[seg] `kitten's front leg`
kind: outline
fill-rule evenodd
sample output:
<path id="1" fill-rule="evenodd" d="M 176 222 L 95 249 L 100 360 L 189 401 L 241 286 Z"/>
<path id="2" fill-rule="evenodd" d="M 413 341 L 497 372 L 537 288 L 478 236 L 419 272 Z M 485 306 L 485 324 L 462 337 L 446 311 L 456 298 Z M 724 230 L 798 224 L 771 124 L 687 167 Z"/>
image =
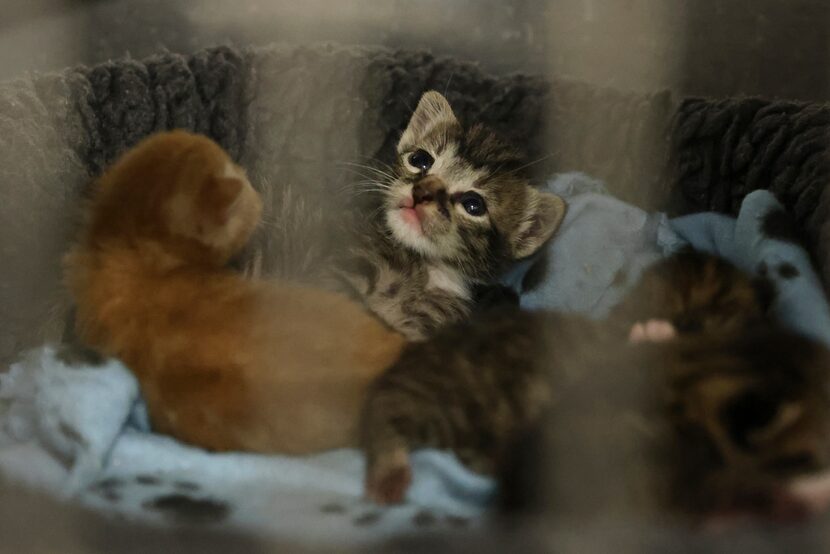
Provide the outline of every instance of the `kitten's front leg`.
<path id="1" fill-rule="evenodd" d="M 443 409 L 436 400 L 437 395 L 422 381 L 394 373 L 384 375 L 370 390 L 361 420 L 361 441 L 367 460 L 365 492 L 367 498 L 379 504 L 394 504 L 403 502 L 412 480 L 412 474 L 409 462 L 409 454 L 412 449 L 425 446 L 445 446 L 449 443 L 441 433 L 449 429 Z"/>
<path id="2" fill-rule="evenodd" d="M 374 455 L 368 463 L 365 486 L 366 498 L 380 505 L 385 505 L 402 503 L 411 484 L 412 478 L 412 473 L 409 462 L 409 452 L 406 447 L 400 446 Z"/>
<path id="3" fill-rule="evenodd" d="M 409 451 L 407 427 L 412 425 L 414 416 L 410 403 L 399 395 L 379 391 L 368 400 L 363 419 L 362 440 L 367 462 L 365 481 L 365 494 L 368 499 L 382 505 L 402 503 L 413 478 L 409 462 Z"/>

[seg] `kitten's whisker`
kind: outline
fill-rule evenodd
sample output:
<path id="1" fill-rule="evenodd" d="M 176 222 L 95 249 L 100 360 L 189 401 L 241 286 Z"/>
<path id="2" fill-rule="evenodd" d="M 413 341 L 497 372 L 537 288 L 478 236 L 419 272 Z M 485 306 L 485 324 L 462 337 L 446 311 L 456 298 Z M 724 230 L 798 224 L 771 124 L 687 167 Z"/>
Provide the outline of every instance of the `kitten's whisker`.
<path id="1" fill-rule="evenodd" d="M 339 165 L 345 166 L 345 169 L 349 170 L 358 169 L 365 170 L 369 171 L 373 173 L 377 173 L 382 172 L 381 168 L 369 165 L 355 163 L 349 162 L 345 162 Z"/>
<path id="2" fill-rule="evenodd" d="M 398 171 L 396 167 L 388 163 L 384 162 L 380 160 L 376 160 L 376 163 L 379 164 L 390 173 L 394 175 Z"/>
<path id="3" fill-rule="evenodd" d="M 346 190 L 358 188 L 368 188 L 366 187 L 377 188 L 387 190 L 392 187 L 392 183 L 376 179 L 377 178 L 367 177 L 366 179 L 358 181 L 351 181 L 343 184 L 335 190 Z"/>
<path id="4" fill-rule="evenodd" d="M 337 166 L 350 166 L 373 167 L 378 164 L 380 164 L 389 167 L 388 165 L 379 159 L 371 156 L 367 156 L 354 159 L 344 160 L 334 160 L 329 162 Z"/>
<path id="5" fill-rule="evenodd" d="M 410 103 L 405 102 L 403 98 L 401 96 L 397 96 L 396 99 L 407 108 L 408 112 L 408 113 L 412 113 L 415 111 L 413 107 L 408 104 Z"/>
<path id="6" fill-rule="evenodd" d="M 392 181 L 382 180 L 376 178 L 370 177 L 366 177 L 368 178 L 358 181 L 354 181 L 344 184 L 344 188 L 352 187 L 356 188 L 363 187 L 370 187 L 386 189 L 390 189 L 392 186 Z"/>
<path id="7" fill-rule="evenodd" d="M 454 69 L 450 75 L 444 89 L 443 95 L 446 97 L 451 83 L 455 73 Z"/>
<path id="8" fill-rule="evenodd" d="M 382 212 L 386 210 L 388 208 L 387 204 L 382 202 L 378 206 L 374 208 L 373 212 L 373 215 L 377 215 L 378 212 Z"/>
<path id="9" fill-rule="evenodd" d="M 388 187 L 376 186 L 372 186 L 366 185 L 368 186 L 359 186 L 352 189 L 359 192 L 375 192 L 383 194 L 387 193 L 390 189 Z"/>
<path id="10" fill-rule="evenodd" d="M 370 197 L 377 196 L 379 195 L 379 191 L 355 191 L 351 196 L 352 199 L 360 198 L 365 197 Z"/>
<path id="11" fill-rule="evenodd" d="M 366 170 L 376 174 L 391 178 L 394 178 L 391 167 L 386 171 L 380 168 L 374 166 L 352 162 L 343 162 L 342 165 L 345 165 L 351 168 L 354 168 Z"/>
<path id="12" fill-rule="evenodd" d="M 541 157 L 537 159 L 505 173 L 507 175 L 511 175 L 516 173 L 522 170 L 532 166 L 540 163 L 552 157 L 554 155 L 551 153 Z"/>
<path id="13" fill-rule="evenodd" d="M 369 177 L 361 181 L 353 182 L 354 185 L 356 183 L 361 184 L 365 184 L 367 183 L 380 185 L 389 188 L 393 184 L 389 181 L 379 180 L 375 178 Z"/>
<path id="14" fill-rule="evenodd" d="M 347 168 L 347 169 L 351 174 L 356 175 L 365 179 L 369 179 L 376 180 L 379 178 L 387 179 L 390 177 L 384 174 L 374 173 L 365 173 L 351 169 Z"/>
<path id="15" fill-rule="evenodd" d="M 384 178 L 380 178 L 373 176 L 360 175 L 364 179 L 353 181 L 349 181 L 342 186 L 346 187 L 355 186 L 369 184 L 386 188 L 391 188 L 394 183 L 393 179 Z"/>
<path id="16" fill-rule="evenodd" d="M 390 190 L 390 186 L 381 184 L 379 183 L 367 182 L 365 183 L 356 183 L 347 187 L 342 188 L 341 191 L 348 192 L 354 191 L 357 192 L 367 192 L 371 191 L 384 193 Z"/>

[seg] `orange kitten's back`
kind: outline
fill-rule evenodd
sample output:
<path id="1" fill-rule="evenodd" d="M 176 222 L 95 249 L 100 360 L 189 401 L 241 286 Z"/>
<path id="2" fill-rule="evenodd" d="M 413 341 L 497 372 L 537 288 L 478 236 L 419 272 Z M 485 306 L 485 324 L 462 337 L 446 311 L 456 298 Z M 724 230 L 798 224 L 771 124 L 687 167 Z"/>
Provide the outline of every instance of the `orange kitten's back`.
<path id="1" fill-rule="evenodd" d="M 101 178 L 84 236 L 67 257 L 67 280 L 77 305 L 79 337 L 107 355 L 120 357 L 138 376 L 155 428 L 207 448 L 301 453 L 354 444 L 357 419 L 367 384 L 395 359 L 404 342 L 356 304 L 336 294 L 292 285 L 247 281 L 224 267 L 228 259 L 244 245 L 258 222 L 261 202 L 242 172 L 214 142 L 196 135 L 173 131 L 149 138 L 123 157 Z"/>
<path id="2" fill-rule="evenodd" d="M 286 285 L 272 286 L 232 281 L 205 286 L 206 297 L 191 300 L 186 313 L 179 314 L 180 321 L 158 321 L 153 334 L 164 335 L 153 352 L 137 348 L 133 358 L 136 367 L 150 368 L 140 379 L 149 404 L 164 408 L 154 412 L 155 426 L 182 439 L 211 448 L 300 453 L 355 444 L 356 424 L 367 385 L 395 360 L 404 341 L 384 327 L 358 305 L 341 296 L 323 291 Z M 187 278 L 164 290 L 174 299 L 176 287 L 188 287 Z M 164 363 L 158 365 L 146 357 L 164 355 Z M 174 313 L 178 306 L 172 300 L 168 310 L 162 309 L 158 313 Z"/>

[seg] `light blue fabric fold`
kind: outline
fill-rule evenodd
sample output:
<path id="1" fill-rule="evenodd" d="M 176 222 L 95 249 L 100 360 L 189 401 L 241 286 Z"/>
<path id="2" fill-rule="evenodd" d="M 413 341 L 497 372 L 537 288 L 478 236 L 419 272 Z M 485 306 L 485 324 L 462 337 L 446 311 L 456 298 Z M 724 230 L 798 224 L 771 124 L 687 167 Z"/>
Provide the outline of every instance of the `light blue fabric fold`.
<path id="1" fill-rule="evenodd" d="M 618 302 L 638 279 L 643 270 L 663 257 L 688 247 L 723 257 L 750 274 L 767 277 L 774 284 L 775 294 L 771 308 L 774 317 L 793 330 L 830 345 L 830 312 L 824 291 L 805 249 L 798 244 L 768 234 L 766 227 L 767 218 L 783 214 L 784 209 L 770 192 L 756 190 L 744 199 L 737 219 L 716 213 L 703 213 L 672 219 L 661 213 L 648 213 L 608 195 L 602 183 L 580 173 L 569 173 L 558 176 L 547 185 L 546 189 L 563 197 L 568 204 L 568 211 L 559 232 L 540 259 L 526 261 L 506 276 L 505 283 L 518 289 L 533 263 L 542 264 L 545 278 L 531 290 L 523 291 L 521 305 L 529 309 L 549 309 L 587 314 L 600 319 Z"/>
<path id="2" fill-rule="evenodd" d="M 765 228 L 768 218 L 783 214 L 784 208 L 769 191 L 759 190 L 746 196 L 736 219 L 717 214 L 707 213 L 691 215 L 671 220 L 671 226 L 680 238 L 698 250 L 720 255 L 748 273 L 766 277 L 773 283 L 775 292 L 771 308 L 772 313 L 781 323 L 798 332 L 830 346 L 830 311 L 823 288 L 806 250 L 798 244 L 769 235 Z"/>
<path id="3" fill-rule="evenodd" d="M 66 365 L 48 345 L 31 353 L 0 377 L 0 471 L 7 476 L 112 514 L 158 524 L 188 522 L 188 518 L 170 510 L 170 502 L 205 511 L 197 522 L 205 525 L 234 527 L 325 546 L 368 543 L 399 534 L 422 532 L 425 518 L 433 531 L 459 531 L 478 528 L 495 489 L 492 480 L 467 471 L 452 455 L 430 449 L 412 455 L 413 483 L 405 505 L 384 510 L 362 499 L 364 460 L 359 450 L 343 449 L 306 457 L 208 452 L 153 433 L 145 425 L 136 380 L 128 369 L 114 359 L 100 367 Z"/>
<path id="4" fill-rule="evenodd" d="M 544 278 L 531 290 L 524 291 L 521 297 L 521 306 L 528 309 L 547 309 L 585 314 L 597 318 L 605 316 L 639 278 L 644 269 L 664 256 L 664 244 L 671 244 L 673 248 L 679 248 L 681 242 L 671 229 L 665 215 L 648 213 L 607 194 L 602 183 L 581 173 L 568 173 L 557 177 L 547 184 L 545 189 L 564 198 L 568 205 L 566 216 L 556 236 L 547 246 L 540 260 L 527 260 L 507 275 L 505 283 L 520 290 L 523 277 L 533 264 L 542 264 Z"/>

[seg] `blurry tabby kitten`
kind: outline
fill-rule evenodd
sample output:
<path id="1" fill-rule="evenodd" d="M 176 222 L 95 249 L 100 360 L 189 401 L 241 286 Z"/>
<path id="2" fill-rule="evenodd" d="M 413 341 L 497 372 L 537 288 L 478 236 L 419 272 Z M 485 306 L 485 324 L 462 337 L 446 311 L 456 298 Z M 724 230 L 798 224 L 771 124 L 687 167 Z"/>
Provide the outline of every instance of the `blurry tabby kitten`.
<path id="1" fill-rule="evenodd" d="M 314 243 L 289 262 L 292 266 L 313 266 L 309 273 L 300 276 L 304 283 L 312 283 L 352 295 L 393 328 L 412 340 L 424 338 L 441 325 L 465 319 L 474 303 L 474 288 L 493 283 L 510 262 L 532 255 L 557 230 L 566 210 L 561 198 L 532 188 L 523 172 L 525 163 L 519 153 L 482 126 L 462 127 L 444 96 L 434 91 L 424 93 L 398 143 L 396 165 L 376 172 L 367 194 L 361 194 L 358 206 L 349 206 L 336 197 L 319 199 L 326 212 L 319 229 L 302 221 L 295 242 L 311 243 L 310 235 L 320 236 L 323 246 Z M 269 250 L 279 250 L 279 246 L 267 242 L 247 263 L 246 269 L 269 256 Z M 281 218 L 292 218 L 309 209 L 305 203 L 295 202 Z M 323 260 L 315 264 L 307 260 L 318 247 L 323 252 L 312 256 Z M 291 268 L 271 268 L 276 273 L 290 272 Z"/>
<path id="2" fill-rule="evenodd" d="M 103 354 L 120 358 L 137 376 L 155 430 L 210 449 L 302 453 L 355 444 L 359 412 L 369 383 L 396 358 L 405 341 L 355 302 L 331 292 L 278 283 L 246 279 L 226 267 L 229 258 L 241 249 L 259 221 L 261 201 L 242 171 L 211 139 L 181 131 L 152 135 L 122 157 L 97 182 L 86 228 L 66 258 L 66 280 L 76 303 L 76 327 L 80 340 Z"/>
<path id="3" fill-rule="evenodd" d="M 503 308 L 446 330 L 427 342 L 408 346 L 397 363 L 372 386 L 363 417 L 362 436 L 368 459 L 366 490 L 368 497 L 383 504 L 402 501 L 411 478 L 408 459 L 410 449 L 428 446 L 450 449 L 471 469 L 490 474 L 503 471 L 505 490 L 513 505 L 527 506 L 540 499 L 564 513 L 643 509 L 653 514 L 669 508 L 700 514 L 754 507 L 774 513 L 794 506 L 783 493 L 788 478 L 824 467 L 829 460 L 824 438 L 828 430 L 827 390 L 830 355 L 824 347 L 785 331 L 764 318 L 763 289 L 723 260 L 692 253 L 676 256 L 654 266 L 608 321 L 596 323 L 577 316 Z M 517 448 L 518 440 L 535 429 L 528 446 Z M 664 325 L 642 324 L 649 317 L 660 318 Z"/>
<path id="4" fill-rule="evenodd" d="M 774 296 L 773 285 L 764 278 L 752 278 L 722 258 L 690 250 L 676 254 L 666 261 L 656 264 L 644 272 L 640 280 L 619 305 L 612 310 L 609 320 L 624 327 L 636 322 L 651 320 L 667 321 L 678 333 L 690 333 L 719 334 L 735 332 L 766 319 L 766 313 Z"/>

